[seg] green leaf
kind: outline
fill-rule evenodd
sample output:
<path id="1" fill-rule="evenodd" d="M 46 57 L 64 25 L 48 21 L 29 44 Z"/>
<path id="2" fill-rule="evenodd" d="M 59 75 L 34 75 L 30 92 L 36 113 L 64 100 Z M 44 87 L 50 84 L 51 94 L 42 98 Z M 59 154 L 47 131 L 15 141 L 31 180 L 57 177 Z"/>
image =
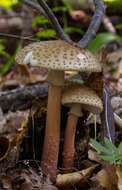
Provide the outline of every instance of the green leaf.
<path id="1" fill-rule="evenodd" d="M 8 9 L 9 8 L 18 2 L 18 0 L 0 0 L 0 6 L 1 6 Z"/>
<path id="2" fill-rule="evenodd" d="M 70 2 L 71 1 L 64 0 L 63 1 L 65 5 L 69 11 L 72 10 L 72 6 Z"/>
<path id="3" fill-rule="evenodd" d="M 75 84 L 83 85 L 84 83 L 84 81 L 83 80 L 75 79 L 71 79 L 73 78 L 67 80 Z"/>
<path id="4" fill-rule="evenodd" d="M 116 27 L 116 29 L 122 30 L 122 23 L 120 24 L 118 24 L 114 27 Z"/>
<path id="5" fill-rule="evenodd" d="M 0 67 L 0 73 L 1 75 L 5 75 L 11 68 L 14 62 L 14 56 L 10 56 L 12 57 L 9 57 L 8 61 Z"/>
<path id="6" fill-rule="evenodd" d="M 66 27 L 65 26 L 64 31 L 69 34 L 73 33 L 77 33 L 81 35 L 85 34 L 84 33 L 84 31 L 80 28 L 73 27 L 71 26 L 72 27 L 68 26 L 70 27 Z"/>
<path id="7" fill-rule="evenodd" d="M 68 10 L 67 7 L 63 6 L 57 6 L 52 9 L 53 11 L 53 12 L 57 13 L 55 12 L 66 12 Z"/>
<path id="8" fill-rule="evenodd" d="M 104 142 L 104 146 L 97 142 L 96 140 L 92 139 L 91 139 L 90 143 L 91 141 L 91 143 L 97 151 L 101 159 L 105 161 L 109 161 L 109 162 L 114 164 L 117 165 L 122 165 L 122 141 L 117 148 L 113 143 L 112 142 L 112 141 L 107 138 L 105 138 Z"/>
<path id="9" fill-rule="evenodd" d="M 115 158 L 111 155 L 100 155 L 100 157 L 102 160 L 112 162 L 110 163 L 115 163 Z"/>
<path id="10" fill-rule="evenodd" d="M 122 38 L 120 36 L 112 34 L 113 33 L 101 33 L 97 35 L 96 38 L 91 41 L 88 47 L 89 50 L 94 53 L 98 51 L 102 46 L 108 43 L 115 41 L 122 41 Z"/>
<path id="11" fill-rule="evenodd" d="M 118 147 L 118 148 L 122 153 L 122 142 L 121 142 Z"/>
<path id="12" fill-rule="evenodd" d="M 43 16 L 37 16 L 33 19 L 32 24 L 32 26 L 35 27 L 38 25 L 42 25 L 49 24 L 50 23 L 48 19 L 47 19 Z"/>
<path id="13" fill-rule="evenodd" d="M 112 142 L 110 139 L 106 138 L 104 140 L 106 148 L 110 149 L 109 150 L 109 151 L 117 153 L 115 152 L 117 152 L 117 148 L 116 147 Z"/>
<path id="14" fill-rule="evenodd" d="M 56 38 L 56 34 L 55 30 L 51 29 L 45 29 L 45 30 L 37 32 L 36 35 L 38 38 L 43 39 Z"/>
<path id="15" fill-rule="evenodd" d="M 99 154 L 102 153 L 108 153 L 109 151 L 106 147 L 97 142 L 96 140 L 92 139 L 91 138 L 90 142 Z"/>
<path id="16" fill-rule="evenodd" d="M 122 142 L 121 142 L 118 147 L 118 159 L 120 160 L 121 159 L 122 161 Z"/>

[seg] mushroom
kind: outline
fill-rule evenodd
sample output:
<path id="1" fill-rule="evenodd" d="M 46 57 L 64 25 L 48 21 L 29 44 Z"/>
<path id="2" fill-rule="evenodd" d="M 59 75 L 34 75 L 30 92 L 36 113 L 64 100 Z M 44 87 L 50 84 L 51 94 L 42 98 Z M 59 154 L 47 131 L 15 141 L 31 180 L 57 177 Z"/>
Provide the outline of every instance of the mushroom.
<path id="1" fill-rule="evenodd" d="M 84 109 L 91 112 L 95 114 L 98 114 L 102 112 L 103 108 L 102 102 L 101 100 L 95 92 L 91 89 L 90 88 L 83 85 L 79 86 L 80 85 L 75 85 L 71 87 L 69 88 L 71 89 L 66 89 L 66 91 L 64 91 L 62 98 L 62 103 L 65 107 L 66 106 L 70 107 L 70 110 L 68 114 L 67 124 L 66 127 L 64 140 L 63 157 L 63 167 L 68 169 L 69 168 L 73 167 L 74 158 L 75 148 L 75 138 L 77 122 L 79 117 L 82 116 L 82 109 Z"/>
<path id="2" fill-rule="evenodd" d="M 52 41 L 46 41 L 33 43 L 27 46 L 17 55 L 16 59 L 19 64 L 23 63 L 42 68 L 46 68 L 49 70 L 48 77 L 49 87 L 47 111 L 47 115 L 44 144 L 41 165 L 45 174 L 50 176 L 53 179 L 55 179 L 58 159 L 59 150 L 60 132 L 60 122 L 61 100 L 61 96 L 62 86 L 64 82 L 64 71 L 72 71 L 95 72 L 101 72 L 101 65 L 94 55 L 88 51 L 75 46 L 75 44 L 71 44 L 61 40 L 56 40 Z"/>

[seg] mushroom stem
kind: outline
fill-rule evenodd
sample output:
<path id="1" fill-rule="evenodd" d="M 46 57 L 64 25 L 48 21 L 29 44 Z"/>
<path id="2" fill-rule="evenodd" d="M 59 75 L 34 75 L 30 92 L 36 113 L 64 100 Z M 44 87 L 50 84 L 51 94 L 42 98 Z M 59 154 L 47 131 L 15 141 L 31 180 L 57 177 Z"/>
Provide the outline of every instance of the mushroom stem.
<path id="1" fill-rule="evenodd" d="M 64 144 L 63 157 L 63 167 L 65 168 L 69 168 L 73 167 L 74 162 L 75 146 L 75 139 L 76 129 L 78 118 L 81 114 L 81 105 L 79 104 L 73 104 L 70 110 L 69 115 L 67 120 L 67 124 L 65 132 Z"/>
<path id="2" fill-rule="evenodd" d="M 47 119 L 46 124 L 45 135 L 43 151 L 42 160 L 41 164 L 43 172 L 47 175 L 53 180 L 55 180 L 56 176 L 57 165 L 58 159 L 59 148 L 60 132 L 60 119 L 61 101 L 61 88 L 60 86 L 50 85 L 49 88 L 48 102 L 47 111 Z"/>

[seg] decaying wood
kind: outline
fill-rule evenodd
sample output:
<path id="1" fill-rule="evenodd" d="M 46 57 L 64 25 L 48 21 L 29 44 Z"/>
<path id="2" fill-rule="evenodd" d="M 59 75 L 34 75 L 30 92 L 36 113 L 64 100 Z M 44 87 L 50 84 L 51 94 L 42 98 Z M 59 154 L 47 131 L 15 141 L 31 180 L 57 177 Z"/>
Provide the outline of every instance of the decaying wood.
<path id="1" fill-rule="evenodd" d="M 44 84 L 36 84 L 28 86 L 20 87 L 13 90 L 5 91 L 1 91 L 0 94 L 0 106 L 4 112 L 9 111 L 7 110 L 14 111 L 19 110 L 23 110 L 28 108 L 31 107 L 36 99 L 38 102 L 40 98 L 43 98 L 47 96 L 48 90 L 48 86 L 45 82 Z"/>

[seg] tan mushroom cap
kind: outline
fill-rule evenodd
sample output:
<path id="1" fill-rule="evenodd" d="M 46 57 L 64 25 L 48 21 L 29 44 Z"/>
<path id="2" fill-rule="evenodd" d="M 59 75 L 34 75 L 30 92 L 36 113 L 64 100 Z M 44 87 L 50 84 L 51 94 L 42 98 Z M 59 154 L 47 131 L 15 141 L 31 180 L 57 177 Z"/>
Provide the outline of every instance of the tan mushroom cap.
<path id="1" fill-rule="evenodd" d="M 18 53 L 16 57 L 16 61 L 20 64 L 25 64 L 30 63 L 30 65 L 35 66 L 42 67 L 54 70 L 64 70 L 69 71 L 67 70 L 74 71 L 93 72 L 100 72 L 101 70 L 101 64 L 93 54 L 87 50 L 83 49 L 80 48 L 61 40 L 53 40 L 55 41 L 50 41 L 36 42 L 29 45 L 25 47 Z"/>
<path id="2" fill-rule="evenodd" d="M 79 104 L 79 103 L 83 105 L 80 107 L 91 112 L 95 114 L 97 114 L 101 113 L 103 109 L 103 105 L 101 100 L 97 94 L 91 89 L 83 85 L 79 86 L 75 86 L 71 87 L 65 91 L 64 92 L 62 96 L 62 104 L 66 106 L 71 106 L 75 103 Z"/>

